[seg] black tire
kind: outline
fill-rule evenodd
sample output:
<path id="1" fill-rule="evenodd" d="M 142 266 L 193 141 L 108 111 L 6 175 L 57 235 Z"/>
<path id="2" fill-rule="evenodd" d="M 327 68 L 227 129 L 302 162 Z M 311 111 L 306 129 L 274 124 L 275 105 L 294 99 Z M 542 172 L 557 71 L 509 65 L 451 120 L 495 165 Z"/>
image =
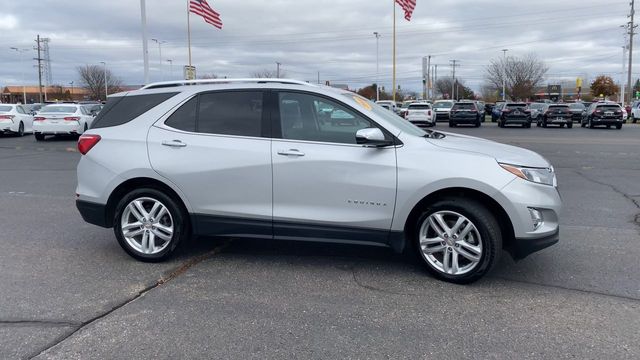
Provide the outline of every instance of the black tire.
<path id="1" fill-rule="evenodd" d="M 615 127 L 616 125 L 616 129 L 620 130 L 622 128 L 622 124 L 616 124 Z"/>
<path id="2" fill-rule="evenodd" d="M 446 281 L 459 284 L 467 284 L 476 281 L 489 272 L 498 261 L 502 248 L 502 236 L 500 228 L 497 221 L 492 213 L 480 203 L 471 199 L 453 197 L 440 200 L 431 205 L 427 206 L 418 218 L 417 224 L 413 224 L 412 241 L 416 254 L 428 271 L 437 278 Z M 479 262 L 473 269 L 466 273 L 459 275 L 448 274 L 437 268 L 429 262 L 421 249 L 419 241 L 421 228 L 423 223 L 430 215 L 440 211 L 445 211 L 454 212 L 467 218 L 476 228 L 480 237 L 480 241 L 482 245 L 482 251 Z"/>
<path id="3" fill-rule="evenodd" d="M 542 126 L 543 128 L 547 128 L 547 123 L 546 118 L 543 118 L 542 122 Z"/>
<path id="4" fill-rule="evenodd" d="M 588 128 L 593 129 L 594 127 L 593 123 L 592 122 L 591 118 L 589 118 L 588 121 Z"/>
<path id="5" fill-rule="evenodd" d="M 22 137 L 24 136 L 24 123 L 21 121 L 19 124 L 18 133 L 17 131 L 17 136 Z"/>
<path id="6" fill-rule="evenodd" d="M 450 119 L 449 123 L 449 127 L 452 128 L 456 127 L 456 124 L 452 121 Z"/>
<path id="7" fill-rule="evenodd" d="M 476 127 L 480 127 L 481 126 L 481 122 L 479 120 L 473 125 Z"/>
<path id="8" fill-rule="evenodd" d="M 636 123 L 637 119 L 638 118 L 633 117 L 632 119 L 632 123 Z"/>
<path id="9" fill-rule="evenodd" d="M 570 129 L 573 127 L 573 123 L 572 122 L 567 124 L 567 128 Z"/>
<path id="10" fill-rule="evenodd" d="M 580 124 L 582 128 L 585 128 L 586 125 L 583 121 L 582 123 L 582 119 L 580 123 Z"/>
<path id="11" fill-rule="evenodd" d="M 186 242 L 190 235 L 190 226 L 188 214 L 183 206 L 175 200 L 161 191 L 153 188 L 141 188 L 132 191 L 125 195 L 117 204 L 114 219 L 114 232 L 119 244 L 129 255 L 138 260 L 146 262 L 156 262 L 163 261 L 171 257 L 180 243 Z M 121 219 L 124 214 L 126 207 L 134 200 L 139 198 L 150 198 L 163 204 L 166 208 L 172 220 L 174 229 L 172 236 L 168 241 L 168 245 L 162 250 L 154 254 L 145 254 L 133 248 L 127 241 L 122 233 L 122 228 Z"/>
<path id="12" fill-rule="evenodd" d="M 525 124 L 524 127 L 527 128 L 531 128 L 531 122 L 529 122 Z"/>
<path id="13" fill-rule="evenodd" d="M 38 141 L 44 141 L 45 137 L 45 135 L 40 133 L 35 133 L 34 136 L 37 142 Z"/>

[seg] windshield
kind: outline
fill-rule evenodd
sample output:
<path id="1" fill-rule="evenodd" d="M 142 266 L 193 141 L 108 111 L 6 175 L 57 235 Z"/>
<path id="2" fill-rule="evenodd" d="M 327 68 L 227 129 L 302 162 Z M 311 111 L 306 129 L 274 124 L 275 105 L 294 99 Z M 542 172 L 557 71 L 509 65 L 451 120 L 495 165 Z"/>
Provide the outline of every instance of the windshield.
<path id="1" fill-rule="evenodd" d="M 533 103 L 528 106 L 532 109 L 538 110 L 543 108 L 546 105 L 542 103 Z"/>
<path id="2" fill-rule="evenodd" d="M 402 106 L 403 110 L 405 108 L 407 108 L 413 103 L 409 102 L 405 102 L 407 103 L 403 103 Z"/>
<path id="3" fill-rule="evenodd" d="M 579 103 L 573 103 L 575 104 L 571 104 L 568 106 L 572 109 L 578 109 L 583 110 L 585 108 L 583 104 Z"/>
<path id="4" fill-rule="evenodd" d="M 437 102 L 433 105 L 434 109 L 449 108 L 451 108 L 453 105 L 454 104 L 450 101 L 443 101 L 441 102 Z"/>
<path id="5" fill-rule="evenodd" d="M 363 105 L 363 101 L 368 105 L 370 105 L 371 111 L 376 115 L 383 118 L 397 128 L 402 132 L 417 136 L 424 136 L 428 133 L 411 123 L 412 122 L 407 121 L 394 113 L 373 102 L 359 95 L 351 93 L 346 93 L 342 95 L 344 95 L 355 100 L 359 103 Z"/>
<path id="6" fill-rule="evenodd" d="M 40 112 L 45 113 L 75 113 L 76 111 L 76 107 L 68 106 L 49 105 L 42 108 L 41 108 Z"/>
<path id="7" fill-rule="evenodd" d="M 8 112 L 12 110 L 12 107 L 10 106 L 0 106 L 0 112 Z"/>

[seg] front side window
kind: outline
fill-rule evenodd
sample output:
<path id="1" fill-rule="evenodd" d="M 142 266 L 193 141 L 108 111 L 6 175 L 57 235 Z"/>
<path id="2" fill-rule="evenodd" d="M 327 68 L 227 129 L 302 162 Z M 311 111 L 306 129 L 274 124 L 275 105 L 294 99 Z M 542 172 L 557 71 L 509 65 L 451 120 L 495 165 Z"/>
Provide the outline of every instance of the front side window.
<path id="1" fill-rule="evenodd" d="M 309 94 L 280 92 L 278 98 L 279 113 L 282 139 L 286 139 L 351 144 L 356 144 L 356 131 L 374 126 L 371 122 L 359 114 L 333 100 Z"/>
<path id="2" fill-rule="evenodd" d="M 262 134 L 262 123 L 263 93 L 258 91 L 231 91 L 225 92 L 204 93 L 199 96 L 198 117 L 196 131 L 202 133 L 245 136 L 260 137 Z"/>

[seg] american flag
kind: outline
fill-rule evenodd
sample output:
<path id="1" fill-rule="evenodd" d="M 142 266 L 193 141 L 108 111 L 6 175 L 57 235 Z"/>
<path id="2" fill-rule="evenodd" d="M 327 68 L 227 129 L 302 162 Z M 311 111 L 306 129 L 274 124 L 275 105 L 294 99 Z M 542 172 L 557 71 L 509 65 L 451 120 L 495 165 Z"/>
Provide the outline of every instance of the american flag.
<path id="1" fill-rule="evenodd" d="M 219 29 L 222 29 L 223 24 L 220 18 L 220 14 L 213 10 L 207 2 L 206 0 L 190 0 L 189 5 L 189 11 L 201 16 L 202 16 L 205 21 Z"/>
<path id="2" fill-rule="evenodd" d="M 405 13 L 405 19 L 409 21 L 410 21 L 411 17 L 416 5 L 416 0 L 396 0 L 396 4 L 397 3 L 401 6 Z"/>

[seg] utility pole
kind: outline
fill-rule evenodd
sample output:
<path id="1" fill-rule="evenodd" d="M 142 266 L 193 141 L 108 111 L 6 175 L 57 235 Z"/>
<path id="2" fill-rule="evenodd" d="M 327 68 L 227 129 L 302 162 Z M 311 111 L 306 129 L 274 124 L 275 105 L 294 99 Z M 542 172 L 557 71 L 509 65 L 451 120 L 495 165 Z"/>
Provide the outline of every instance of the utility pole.
<path id="1" fill-rule="evenodd" d="M 506 51 L 507 53 L 508 49 L 502 49 L 503 53 L 503 72 L 502 76 L 503 80 L 502 93 L 502 100 L 505 101 L 506 95 Z"/>
<path id="2" fill-rule="evenodd" d="M 629 48 L 628 73 L 628 77 L 627 82 L 630 94 L 629 99 L 630 99 L 634 96 L 633 92 L 632 77 L 632 70 L 633 48 L 633 37 L 635 33 L 635 29 L 638 25 L 634 25 L 634 14 L 635 16 L 634 4 L 635 0 L 631 0 L 630 4 L 631 8 L 631 11 L 629 16 L 630 20 L 629 25 Z M 624 102 L 623 105 L 624 107 Z"/>
<path id="3" fill-rule="evenodd" d="M 373 33 L 376 38 L 376 101 L 379 101 L 379 86 L 380 88 L 379 79 L 379 42 L 380 34 L 377 32 Z"/>
<path id="4" fill-rule="evenodd" d="M 434 82 L 433 80 L 434 87 L 438 79 L 437 74 L 438 64 L 435 64 L 434 67 Z M 435 97 L 434 95 L 434 99 L 435 101 Z"/>
<path id="5" fill-rule="evenodd" d="M 277 73 L 276 78 L 280 78 L 280 68 L 281 64 L 280 62 L 276 62 L 277 68 Z"/>
<path id="6" fill-rule="evenodd" d="M 320 73 L 318 70 L 317 75 L 317 84 L 320 84 Z"/>
<path id="7" fill-rule="evenodd" d="M 43 103 L 42 84 L 42 63 L 41 63 L 43 59 L 41 57 L 41 46 L 40 37 L 38 34 L 36 39 L 37 45 L 37 58 L 33 59 L 38 61 L 38 67 L 39 89 L 39 103 Z"/>
<path id="8" fill-rule="evenodd" d="M 460 61 L 455 59 L 454 60 L 450 60 L 452 68 L 453 73 L 452 88 L 451 97 L 452 99 L 457 100 L 455 95 L 456 85 L 456 77 L 455 75 L 456 67 L 460 65 L 456 62 Z"/>
<path id="9" fill-rule="evenodd" d="M 105 97 L 105 102 L 107 99 L 108 95 L 107 70 L 107 66 L 105 61 L 99 62 L 104 65 L 104 75 L 103 80 L 104 78 Z"/>
<path id="10" fill-rule="evenodd" d="M 74 81 L 71 81 L 70 83 L 71 89 L 71 94 L 70 92 L 71 99 L 69 100 L 73 101 L 74 84 Z"/>
<path id="11" fill-rule="evenodd" d="M 146 4 L 145 0 L 140 0 L 141 14 L 142 39 L 143 51 L 144 75 L 144 84 L 149 84 L 149 60 L 147 38 L 146 13 Z M 191 65 L 190 43 L 189 45 L 189 65 Z"/>

